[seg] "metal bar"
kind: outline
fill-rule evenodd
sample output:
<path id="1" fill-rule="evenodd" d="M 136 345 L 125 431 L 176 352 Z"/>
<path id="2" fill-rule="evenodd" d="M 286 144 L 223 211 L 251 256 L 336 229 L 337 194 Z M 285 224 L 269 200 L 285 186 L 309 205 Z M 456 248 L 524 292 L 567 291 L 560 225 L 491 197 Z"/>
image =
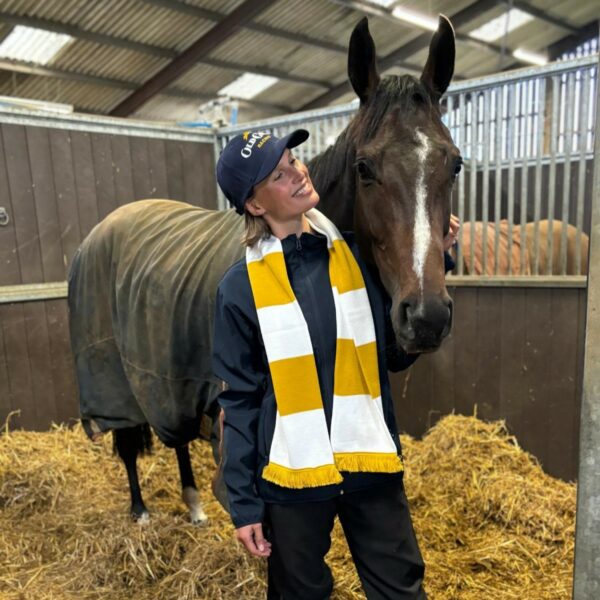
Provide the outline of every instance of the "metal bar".
<path id="1" fill-rule="evenodd" d="M 483 118 L 482 141 L 482 149 L 483 153 L 482 158 L 483 165 L 482 176 L 482 247 L 483 245 L 482 259 L 483 265 L 487 266 L 488 256 L 488 231 L 489 209 L 489 154 L 490 144 L 486 142 L 490 136 L 491 91 L 489 89 L 484 91 L 483 98 Z"/>
<path id="2" fill-rule="evenodd" d="M 5 286 L 0 286 L 0 304 L 47 300 L 65 298 L 67 297 L 67 281 L 63 282 L 55 282 L 31 284 L 25 284 Z"/>
<path id="3" fill-rule="evenodd" d="M 449 86 L 447 93 L 452 94 L 492 87 L 502 84 L 520 82 L 530 79 L 548 75 L 558 75 L 590 66 L 594 66 L 598 63 L 598 53 L 588 56 L 566 61 L 553 62 L 543 66 L 532 66 L 513 70 L 486 76 L 453 83 Z"/>
<path id="4" fill-rule="evenodd" d="M 522 96 L 521 100 L 522 112 L 522 124 L 521 131 L 522 137 L 521 141 L 522 155 L 521 180 L 520 209 L 520 260 L 519 273 L 522 275 L 526 274 L 526 260 L 527 254 L 526 231 L 527 210 L 529 202 L 528 195 L 528 180 L 529 176 L 527 164 L 527 158 L 529 153 L 530 119 L 530 108 L 532 97 L 532 87 L 533 81 L 528 81 L 521 84 Z"/>
<path id="5" fill-rule="evenodd" d="M 475 225 L 476 217 L 477 184 L 478 134 L 478 94 L 471 94 L 471 114 L 470 118 L 471 134 L 471 142 L 470 146 L 471 158 L 471 166 L 469 192 L 469 214 L 471 234 L 470 247 L 470 262 L 471 274 L 475 269 L 475 250 L 477 234 Z"/>
<path id="6" fill-rule="evenodd" d="M 565 161 L 563 169 L 563 198 L 561 214 L 562 223 L 560 245 L 560 274 L 566 275 L 567 259 L 567 238 L 570 208 L 570 193 L 571 155 L 573 136 L 573 130 L 574 116 L 577 110 L 574 103 L 575 73 L 567 73 L 567 79 L 566 102 L 564 105 L 565 115 L 564 148 Z"/>
<path id="7" fill-rule="evenodd" d="M 358 99 L 349 103 L 341 105 L 300 112 L 288 115 L 245 123 L 242 125 L 229 126 L 217 129 L 217 135 L 234 135 L 249 129 L 253 129 L 267 126 L 275 126 L 279 125 L 290 126 L 297 124 L 329 117 L 333 116 L 354 115 L 358 109 L 359 105 Z"/>
<path id="8" fill-rule="evenodd" d="M 576 214 L 576 226 L 577 230 L 575 244 L 575 274 L 581 274 L 581 246 L 583 226 L 583 218 L 585 198 L 586 153 L 587 139 L 587 129 L 589 105 L 589 99 L 591 79 L 591 69 L 587 69 L 582 72 L 583 76 L 580 86 L 581 93 L 579 117 L 579 149 L 580 155 L 578 169 L 578 184 Z"/>
<path id="9" fill-rule="evenodd" d="M 244 22 L 250 20 L 272 4 L 276 0 L 246 0 L 221 21 L 151 78 L 110 112 L 115 116 L 127 116 L 144 104 L 155 95 L 186 72 L 204 56 L 208 56 L 211 51 L 236 32 Z"/>
<path id="10" fill-rule="evenodd" d="M 461 93 L 459 97 L 458 124 L 458 130 L 459 146 L 466 146 L 465 129 L 465 122 L 466 118 L 465 109 L 465 95 Z M 458 216 L 461 222 L 464 222 L 465 185 L 464 181 L 464 177 L 458 177 Z M 464 270 L 463 239 L 463 229 L 461 226 L 459 233 L 457 259 L 458 267 L 458 274 L 463 276 Z"/>
<path id="11" fill-rule="evenodd" d="M 515 154 L 517 150 L 516 135 L 515 127 L 516 121 L 516 113 L 518 109 L 518 103 L 519 97 L 517 84 L 508 86 L 508 96 L 507 100 L 508 114 L 508 121 L 507 132 L 509 165 L 508 170 L 508 195 L 507 218 L 508 241 L 507 252 L 507 265 L 508 273 L 512 274 L 512 243 L 514 216 L 515 167 Z"/>
<path id="12" fill-rule="evenodd" d="M 52 113 L 41 111 L 32 111 L 19 108 L 10 108 L 3 106 L 0 110 L 0 122 L 21 125 L 25 125 L 57 129 L 73 130 L 162 139 L 167 139 L 207 143 L 214 143 L 215 138 L 213 129 L 209 128 L 193 129 L 175 125 L 171 126 L 159 125 L 154 122 L 127 118 L 127 119 L 72 113 L 66 114 Z"/>
<path id="13" fill-rule="evenodd" d="M 524 287 L 573 288 L 585 288 L 587 284 L 587 276 L 522 276 L 518 275 L 510 276 L 495 276 L 447 275 L 445 281 L 447 287 L 509 287 L 513 288 Z"/>
<path id="14" fill-rule="evenodd" d="M 536 154 L 534 199 L 534 251 L 532 275 L 539 275 L 540 230 L 539 225 L 541 209 L 542 175 L 542 163 L 541 159 L 543 151 L 544 126 L 545 122 L 544 116 L 546 91 L 546 78 L 541 78 L 538 85 L 537 108 L 537 135 Z"/>
<path id="15" fill-rule="evenodd" d="M 590 245 L 589 276 L 582 399 L 581 407 L 579 443 L 580 450 L 578 478 L 573 591 L 573 600 L 586 600 L 598 597 L 600 590 L 600 546 L 598 542 L 600 538 L 600 430 L 600 363 L 600 272 L 600 164 L 597 160 L 595 164 L 592 192 L 592 207 Z M 600 156 L 600 85 L 596 90 L 595 156 Z"/>
<path id="16" fill-rule="evenodd" d="M 556 157 L 558 144 L 558 130 L 560 95 L 560 76 L 556 75 L 552 77 L 552 116 L 551 129 L 550 152 L 550 161 L 548 183 L 549 187 L 548 202 L 548 212 L 549 232 L 553 231 L 553 223 L 555 212 Z M 547 262 L 546 275 L 553 275 L 553 235 L 547 235 Z"/>
<path id="17" fill-rule="evenodd" d="M 503 96 L 506 86 L 502 86 L 497 89 L 496 97 L 497 101 L 496 110 L 496 139 L 495 158 L 496 164 L 495 169 L 496 175 L 495 180 L 494 203 L 495 237 L 494 235 L 494 274 L 498 276 L 499 266 L 499 247 L 500 227 L 501 205 L 502 181 L 502 172 L 503 134 L 503 121 L 504 117 L 503 112 Z"/>

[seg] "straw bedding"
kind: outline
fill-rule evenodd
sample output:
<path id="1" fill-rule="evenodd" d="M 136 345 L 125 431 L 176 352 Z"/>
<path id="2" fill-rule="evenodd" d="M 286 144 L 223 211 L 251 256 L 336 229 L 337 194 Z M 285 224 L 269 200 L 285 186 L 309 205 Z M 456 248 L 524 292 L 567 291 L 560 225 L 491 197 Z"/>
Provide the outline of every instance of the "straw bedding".
<path id="1" fill-rule="evenodd" d="M 123 466 L 111 455 L 109 436 L 98 445 L 91 445 L 78 425 L 72 429 L 61 427 L 46 433 L 6 431 L 0 437 L 0 599 L 17 599 L 173 599 L 248 600 L 264 597 L 265 577 L 264 564 L 246 555 L 233 539 L 233 531 L 225 514 L 210 496 L 208 482 L 213 468 L 209 445 L 198 442 L 191 447 L 196 475 L 210 523 L 205 529 L 190 526 L 180 495 L 175 453 L 157 444 L 156 453 L 139 461 L 142 488 L 152 516 L 151 524 L 142 527 L 130 522 L 128 488 Z M 536 461 L 519 447 L 500 422 L 487 424 L 473 417 L 449 416 L 440 421 L 420 442 L 403 436 L 407 470 L 405 481 L 415 526 L 427 567 L 426 586 L 430 599 L 557 599 L 570 597 L 575 515 L 575 486 L 546 476 Z M 336 600 L 364 598 L 338 526 L 328 560 L 336 576 Z"/>

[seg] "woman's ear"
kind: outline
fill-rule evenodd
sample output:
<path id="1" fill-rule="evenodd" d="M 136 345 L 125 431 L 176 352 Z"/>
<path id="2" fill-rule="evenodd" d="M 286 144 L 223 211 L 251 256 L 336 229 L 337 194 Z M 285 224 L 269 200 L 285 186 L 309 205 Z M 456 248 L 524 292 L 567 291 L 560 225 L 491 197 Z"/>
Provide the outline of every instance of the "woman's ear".
<path id="1" fill-rule="evenodd" d="M 254 195 L 247 200 L 245 204 L 245 208 L 247 212 L 254 216 L 261 216 L 265 213 L 265 209 L 258 203 Z"/>

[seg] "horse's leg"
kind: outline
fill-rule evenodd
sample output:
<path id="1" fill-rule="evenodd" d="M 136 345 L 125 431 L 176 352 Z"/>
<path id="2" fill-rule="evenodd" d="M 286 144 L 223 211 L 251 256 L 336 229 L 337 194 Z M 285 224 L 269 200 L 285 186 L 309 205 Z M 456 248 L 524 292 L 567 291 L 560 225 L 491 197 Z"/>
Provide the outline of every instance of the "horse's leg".
<path id="1" fill-rule="evenodd" d="M 202 508 L 192 469 L 189 451 L 189 447 L 187 444 L 176 448 L 176 453 L 180 472 L 182 491 L 182 499 L 187 506 L 190 512 L 190 519 L 193 525 L 203 525 L 207 523 L 208 519 Z"/>
<path id="2" fill-rule="evenodd" d="M 137 471 L 137 457 L 139 453 L 144 451 L 144 433 L 141 429 L 145 426 L 137 426 L 135 427 L 119 429 L 113 431 L 115 449 L 125 465 L 129 483 L 131 498 L 131 515 L 134 520 L 141 523 L 145 523 L 149 521 L 149 513 L 143 501 Z"/>

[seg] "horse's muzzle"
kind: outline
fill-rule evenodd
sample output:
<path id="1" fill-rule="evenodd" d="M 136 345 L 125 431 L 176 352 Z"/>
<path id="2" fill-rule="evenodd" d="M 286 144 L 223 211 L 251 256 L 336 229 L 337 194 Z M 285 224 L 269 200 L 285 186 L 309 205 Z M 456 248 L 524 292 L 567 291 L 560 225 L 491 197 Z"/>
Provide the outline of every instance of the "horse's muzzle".
<path id="1" fill-rule="evenodd" d="M 408 297 L 400 302 L 396 332 L 397 340 L 407 353 L 425 352 L 431 352 L 438 349 L 442 341 L 450 332 L 453 312 L 452 301 L 447 295 L 441 296 L 434 295 L 426 297 Z"/>

